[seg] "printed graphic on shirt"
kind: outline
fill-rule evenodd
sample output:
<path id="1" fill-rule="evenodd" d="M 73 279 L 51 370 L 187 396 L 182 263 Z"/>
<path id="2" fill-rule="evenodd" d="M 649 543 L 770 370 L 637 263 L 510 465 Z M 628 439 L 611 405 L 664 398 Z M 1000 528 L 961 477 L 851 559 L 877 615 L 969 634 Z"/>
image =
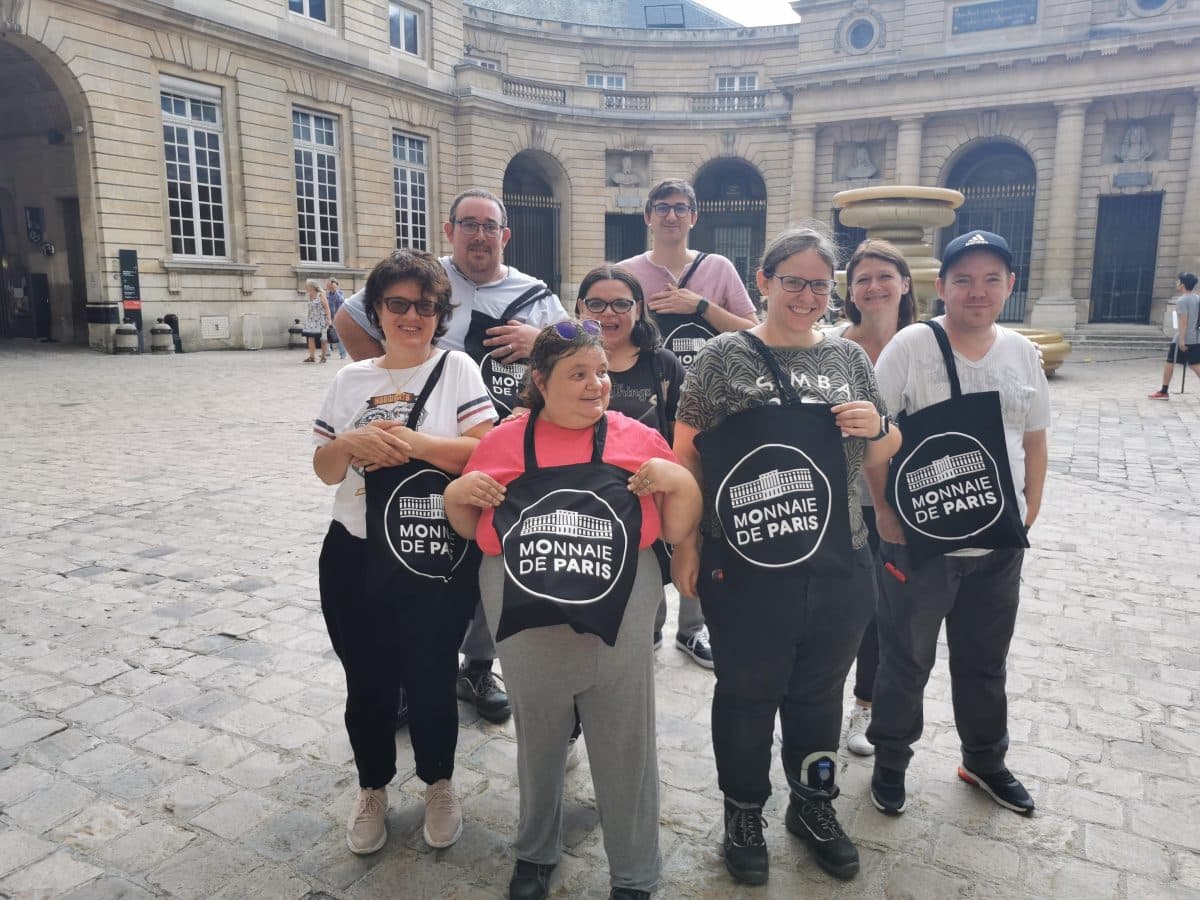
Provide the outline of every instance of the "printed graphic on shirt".
<path id="1" fill-rule="evenodd" d="M 519 392 L 528 371 L 528 366 L 525 362 L 502 363 L 492 357 L 492 353 L 488 353 L 481 360 L 480 369 L 486 389 L 500 415 L 505 416 L 511 413 L 517 404 Z"/>
<path id="2" fill-rule="evenodd" d="M 433 468 L 426 468 L 412 474 L 396 487 L 389 498 L 384 515 L 384 531 L 388 544 L 397 560 L 414 575 L 447 581 L 466 554 L 467 542 L 452 529 L 445 515 L 443 493 L 451 478 L 445 473 Z"/>
<path id="3" fill-rule="evenodd" d="M 793 566 L 810 558 L 820 546 L 829 522 L 831 492 L 829 479 L 803 451 L 781 444 L 766 444 L 749 452 L 729 471 L 717 491 L 716 512 L 729 543 L 738 554 L 754 565 L 769 568 Z"/>
<path id="4" fill-rule="evenodd" d="M 982 444 L 972 436 L 958 432 L 945 432 L 927 438 L 899 463 L 896 473 L 896 508 L 903 521 L 915 531 L 933 540 L 957 541 L 979 534 L 998 520 L 1004 510 L 1005 502 L 996 461 Z"/>
<path id="5" fill-rule="evenodd" d="M 685 321 L 664 335 L 664 346 L 677 357 L 685 370 L 690 367 L 697 353 L 715 336 L 715 332 L 694 321 Z"/>
<path id="6" fill-rule="evenodd" d="M 603 599 L 619 580 L 624 566 L 629 539 L 625 526 L 608 503 L 591 490 L 559 489 L 549 493 L 521 511 L 516 521 L 502 538 L 504 563 L 510 579 L 530 595 L 557 602 L 578 605 L 591 604 Z"/>
<path id="7" fill-rule="evenodd" d="M 417 399 L 417 395 L 406 391 L 372 397 L 368 400 L 364 409 L 356 418 L 353 427 L 360 427 L 375 421 L 397 421 L 405 424 Z M 418 419 L 417 428 L 427 419 L 428 409 L 423 409 Z"/>

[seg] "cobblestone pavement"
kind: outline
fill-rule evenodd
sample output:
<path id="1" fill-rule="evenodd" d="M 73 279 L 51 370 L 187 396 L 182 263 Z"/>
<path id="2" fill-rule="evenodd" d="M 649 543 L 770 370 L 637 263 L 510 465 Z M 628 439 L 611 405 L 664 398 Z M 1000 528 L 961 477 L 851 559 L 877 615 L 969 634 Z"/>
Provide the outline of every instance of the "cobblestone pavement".
<path id="1" fill-rule="evenodd" d="M 310 472 L 309 422 L 337 365 L 302 366 L 299 353 L 274 351 L 129 358 L 10 342 L 0 345 L 0 708 L 0 895 L 13 897 L 132 898 L 504 897 L 512 862 L 509 848 L 518 806 L 512 725 L 488 726 L 463 706 L 456 780 L 468 822 L 457 846 L 430 852 L 420 839 L 420 788 L 403 731 L 386 848 L 365 859 L 346 851 L 343 827 L 356 782 L 341 718 L 343 676 L 329 649 L 318 606 L 316 564 L 331 497 Z M 927 728 L 910 772 L 910 812 L 894 820 L 876 813 L 867 798 L 869 763 L 844 755 L 838 814 L 862 850 L 862 873 L 845 885 L 825 877 L 782 823 L 787 788 L 777 765 L 768 817 L 773 871 L 767 888 L 738 888 L 725 873 L 719 856 L 720 808 L 708 728 L 711 677 L 668 644 L 656 655 L 665 897 L 1200 898 L 1200 566 L 1195 526 L 1200 523 L 1200 381 L 1167 403 L 1148 401 L 1161 364 L 1148 360 L 1069 364 L 1051 384 L 1056 418 L 1046 507 L 1027 564 L 1022 610 L 1010 658 L 1011 765 L 1034 791 L 1039 813 L 1029 821 L 999 809 L 954 778 L 957 749 L 944 659 L 934 672 L 925 702 Z M 607 897 L 606 865 L 585 762 L 568 780 L 567 855 L 553 878 L 555 897 Z"/>

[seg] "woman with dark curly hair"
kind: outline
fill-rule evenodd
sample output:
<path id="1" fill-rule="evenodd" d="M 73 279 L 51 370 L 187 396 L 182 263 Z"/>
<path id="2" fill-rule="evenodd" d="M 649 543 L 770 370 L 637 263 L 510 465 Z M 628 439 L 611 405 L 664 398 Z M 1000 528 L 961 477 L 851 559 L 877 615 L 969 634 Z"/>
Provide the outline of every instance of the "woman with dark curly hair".
<path id="1" fill-rule="evenodd" d="M 466 354 L 435 347 L 451 316 L 450 283 L 437 258 L 426 253 L 398 249 L 376 265 L 368 277 L 365 294 L 367 316 L 384 335 L 384 355 L 345 366 L 336 375 L 315 424 L 314 472 L 327 484 L 338 485 L 331 524 L 319 559 L 321 604 L 331 642 L 344 667 L 347 685 L 346 723 L 361 786 L 347 825 L 347 845 L 356 854 L 374 853 L 386 842 L 387 785 L 396 773 L 394 725 L 400 683 L 408 692 L 410 730 L 417 774 L 426 784 L 424 838 L 431 847 L 448 847 L 461 835 L 463 815 L 450 786 L 459 727 L 455 686 L 459 646 L 476 599 L 471 548 L 454 534 L 445 517 L 442 491 L 462 469 L 481 437 L 491 429 L 495 415 L 477 367 Z"/>

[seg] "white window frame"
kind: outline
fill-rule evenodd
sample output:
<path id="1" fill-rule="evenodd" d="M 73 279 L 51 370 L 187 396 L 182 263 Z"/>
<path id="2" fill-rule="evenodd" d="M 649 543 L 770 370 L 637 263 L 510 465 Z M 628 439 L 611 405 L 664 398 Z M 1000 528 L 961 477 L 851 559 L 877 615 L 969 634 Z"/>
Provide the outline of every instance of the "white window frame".
<path id="1" fill-rule="evenodd" d="M 344 246 L 340 229 L 341 214 L 340 185 L 339 123 L 337 117 L 310 109 L 295 106 L 292 111 L 294 177 L 297 213 L 297 240 L 300 263 L 339 264 L 344 263 Z"/>
<path id="2" fill-rule="evenodd" d="M 330 7 L 334 0 L 318 0 L 324 4 L 324 17 L 319 17 L 312 14 L 312 7 L 314 0 L 298 0 L 301 10 L 292 9 L 292 4 L 297 0 L 287 0 L 287 8 L 289 13 L 317 22 L 328 25 L 332 24 L 331 23 Z"/>
<path id="3" fill-rule="evenodd" d="M 469 63 L 490 71 L 500 71 L 500 64 L 498 60 L 468 54 L 464 60 Z"/>
<path id="4" fill-rule="evenodd" d="M 731 92 L 754 91 L 758 90 L 756 74 L 723 74 L 716 77 L 716 92 Z"/>
<path id="5" fill-rule="evenodd" d="M 396 247 L 427 251 L 429 247 L 429 141 L 425 137 L 396 130 L 392 136 L 393 179 Z"/>
<path id="6" fill-rule="evenodd" d="M 396 0 L 388 0 L 388 20 L 389 44 L 394 49 L 411 55 L 420 57 L 423 53 L 424 45 L 423 25 L 424 21 L 421 11 Z M 415 47 L 407 46 L 407 31 L 404 27 L 407 17 L 411 17 L 415 25 L 414 33 Z M 400 26 L 398 30 L 397 43 L 393 41 L 392 30 L 393 10 L 398 12 L 400 19 Z"/>
<path id="7" fill-rule="evenodd" d="M 160 80 L 160 112 L 162 116 L 165 188 L 167 197 L 168 238 L 172 257 L 208 259 L 229 259 L 230 238 L 228 217 L 221 88 L 164 76 Z M 162 108 L 168 97 L 172 105 L 171 112 Z M 179 143 L 180 131 L 186 136 L 186 144 Z M 174 140 L 168 141 L 167 129 L 171 129 Z M 216 200 L 205 192 L 215 189 Z"/>
<path id="8" fill-rule="evenodd" d="M 723 94 L 727 93 L 734 96 L 718 98 L 715 108 L 722 111 L 763 109 L 763 102 L 761 96 L 736 96 L 740 94 L 755 94 L 759 89 L 756 74 L 725 73 L 716 76 L 716 91 Z"/>
<path id="9" fill-rule="evenodd" d="M 585 75 L 585 83 L 587 87 L 608 91 L 626 91 L 626 75 L 622 73 L 588 72 Z"/>

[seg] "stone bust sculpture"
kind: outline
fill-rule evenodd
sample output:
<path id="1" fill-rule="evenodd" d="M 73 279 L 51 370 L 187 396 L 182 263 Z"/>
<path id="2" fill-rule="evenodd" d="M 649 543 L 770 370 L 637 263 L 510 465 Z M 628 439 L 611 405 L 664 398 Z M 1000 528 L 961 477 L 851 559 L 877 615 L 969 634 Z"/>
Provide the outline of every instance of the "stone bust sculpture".
<path id="1" fill-rule="evenodd" d="M 1120 162 L 1129 163 L 1134 163 L 1146 161 L 1153 155 L 1154 150 L 1151 144 L 1145 127 L 1139 123 L 1132 125 L 1126 130 L 1116 157 Z"/>
<path id="2" fill-rule="evenodd" d="M 850 179 L 867 179 L 877 176 L 878 170 L 870 158 L 869 147 L 865 144 L 855 144 L 854 149 L 854 163 L 844 172 L 844 177 Z"/>
<path id="3" fill-rule="evenodd" d="M 612 174 L 610 181 L 614 184 L 623 187 L 635 187 L 641 184 L 641 176 L 633 170 L 632 156 L 626 155 L 621 158 L 621 168 Z"/>

